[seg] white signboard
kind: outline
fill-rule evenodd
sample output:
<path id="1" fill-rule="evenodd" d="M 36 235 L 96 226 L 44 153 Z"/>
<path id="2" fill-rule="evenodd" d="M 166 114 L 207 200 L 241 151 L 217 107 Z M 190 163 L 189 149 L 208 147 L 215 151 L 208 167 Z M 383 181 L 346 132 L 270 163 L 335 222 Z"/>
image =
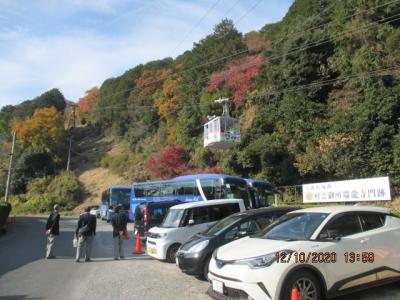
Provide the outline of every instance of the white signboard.
<path id="1" fill-rule="evenodd" d="M 389 177 L 379 177 L 373 178 L 330 182 L 309 184 L 302 184 L 303 198 L 303 203 L 330 202 L 347 202 L 370 201 L 391 200 Z"/>

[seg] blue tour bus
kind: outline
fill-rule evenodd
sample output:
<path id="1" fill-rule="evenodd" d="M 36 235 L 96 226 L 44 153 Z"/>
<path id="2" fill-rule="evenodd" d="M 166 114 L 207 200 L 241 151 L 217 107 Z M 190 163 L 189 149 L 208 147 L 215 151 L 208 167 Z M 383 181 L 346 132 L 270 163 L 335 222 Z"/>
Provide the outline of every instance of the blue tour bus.
<path id="1" fill-rule="evenodd" d="M 101 197 L 100 214 L 102 220 L 110 221 L 114 212 L 114 208 L 117 206 L 122 206 L 123 209 L 121 211 L 128 214 L 129 209 L 130 205 L 131 187 L 129 186 L 117 185 L 113 185 L 101 193 Z"/>
<path id="2" fill-rule="evenodd" d="M 151 181 L 133 183 L 132 188 L 129 219 L 132 221 L 134 220 L 134 212 L 137 205 L 143 203 L 155 201 L 177 200 L 182 202 L 199 201 L 207 201 L 217 199 L 231 199 L 238 198 L 243 199 L 247 208 L 254 208 L 263 206 L 261 201 L 257 201 L 254 196 L 255 192 L 250 192 L 250 187 L 246 180 L 240 177 L 221 174 L 195 174 L 193 175 L 180 176 L 169 180 Z M 261 184 L 263 181 L 256 180 Z"/>
<path id="3" fill-rule="evenodd" d="M 275 196 L 274 189 L 272 185 L 272 184 L 267 181 L 256 179 L 245 179 L 249 187 L 250 191 L 251 197 L 255 204 L 255 207 L 265 207 L 273 205 L 275 202 Z"/>

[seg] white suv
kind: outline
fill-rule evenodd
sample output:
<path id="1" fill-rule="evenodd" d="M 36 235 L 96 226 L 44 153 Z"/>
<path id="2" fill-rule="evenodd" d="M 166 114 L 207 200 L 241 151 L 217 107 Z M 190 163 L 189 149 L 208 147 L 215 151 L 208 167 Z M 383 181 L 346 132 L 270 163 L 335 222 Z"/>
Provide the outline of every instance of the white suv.
<path id="1" fill-rule="evenodd" d="M 209 278 L 212 284 L 207 293 L 215 299 L 239 298 L 252 299 L 267 299 L 286 300 L 291 298 L 292 289 L 297 288 L 301 300 L 319 300 L 351 292 L 355 290 L 393 281 L 400 279 L 400 218 L 390 215 L 390 210 L 383 208 L 356 206 L 358 207 L 341 206 L 304 209 L 292 212 L 283 216 L 255 236 L 240 239 L 221 247 L 215 251 L 209 265 Z"/>
<path id="2" fill-rule="evenodd" d="M 150 229 L 146 244 L 147 248 L 147 254 L 161 260 L 166 260 L 169 262 L 175 262 L 176 254 L 179 247 L 191 237 L 196 234 L 205 230 L 217 221 L 237 212 L 245 210 L 243 199 L 230 199 L 228 200 L 216 200 L 193 202 L 172 206 L 169 210 L 162 224 L 158 227 L 154 227 Z"/>

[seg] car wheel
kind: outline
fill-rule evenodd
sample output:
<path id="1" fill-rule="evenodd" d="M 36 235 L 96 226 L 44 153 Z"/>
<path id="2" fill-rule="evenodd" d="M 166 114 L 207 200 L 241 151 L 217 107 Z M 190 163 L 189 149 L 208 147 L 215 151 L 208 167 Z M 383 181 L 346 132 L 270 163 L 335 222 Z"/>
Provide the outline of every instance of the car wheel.
<path id="1" fill-rule="evenodd" d="M 290 275 L 283 285 L 280 300 L 292 299 L 291 298 L 292 289 L 297 288 L 299 292 L 299 300 L 322 300 L 322 291 L 320 283 L 315 275 L 309 271 L 305 270 L 300 270 Z"/>
<path id="2" fill-rule="evenodd" d="M 203 268 L 203 279 L 207 281 L 209 281 L 208 275 L 209 269 L 209 265 L 211 258 L 211 256 L 209 256 L 205 261 Z"/>
<path id="3" fill-rule="evenodd" d="M 175 244 L 171 246 L 170 246 L 167 252 L 167 256 L 166 258 L 167 262 L 171 263 L 175 263 L 176 259 L 176 255 L 178 250 L 180 246 L 179 244 Z"/>

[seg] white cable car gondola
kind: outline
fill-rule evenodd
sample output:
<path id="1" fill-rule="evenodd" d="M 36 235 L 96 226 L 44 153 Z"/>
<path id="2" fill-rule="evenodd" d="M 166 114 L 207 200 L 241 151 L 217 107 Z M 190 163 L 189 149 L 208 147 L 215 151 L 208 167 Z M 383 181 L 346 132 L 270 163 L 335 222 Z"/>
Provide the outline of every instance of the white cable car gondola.
<path id="1" fill-rule="evenodd" d="M 240 143 L 240 124 L 238 119 L 232 118 L 229 114 L 229 99 L 225 98 L 221 98 L 214 101 L 223 105 L 223 112 L 222 116 L 217 116 L 209 117 L 209 121 L 204 126 L 204 147 L 211 147 L 221 149 L 226 149 L 231 148 Z"/>

